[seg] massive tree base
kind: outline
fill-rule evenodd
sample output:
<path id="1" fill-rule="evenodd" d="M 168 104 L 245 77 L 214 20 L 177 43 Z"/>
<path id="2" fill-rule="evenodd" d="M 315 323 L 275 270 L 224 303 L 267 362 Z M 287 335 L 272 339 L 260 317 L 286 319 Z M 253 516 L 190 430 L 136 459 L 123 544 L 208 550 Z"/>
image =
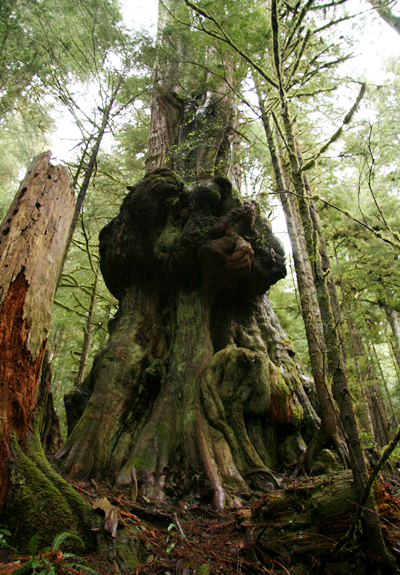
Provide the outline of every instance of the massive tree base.
<path id="1" fill-rule="evenodd" d="M 119 310 L 110 327 L 111 335 L 106 345 L 96 356 L 92 370 L 86 381 L 67 398 L 66 404 L 71 433 L 58 455 L 69 477 L 107 479 L 120 485 L 131 485 L 133 498 L 139 490 L 150 496 L 162 498 L 178 491 L 181 495 L 208 490 L 218 508 L 240 497 L 245 497 L 253 490 L 278 487 L 278 473 L 297 461 L 305 449 L 305 442 L 317 428 L 318 418 L 304 389 L 305 380 L 296 356 L 265 295 L 265 291 L 285 274 L 283 249 L 255 204 L 242 204 L 228 181 L 222 178 L 187 186 L 172 172 L 159 169 L 134 186 L 124 201 L 119 215 L 104 228 L 100 235 L 101 269 L 109 289 L 119 300 Z"/>

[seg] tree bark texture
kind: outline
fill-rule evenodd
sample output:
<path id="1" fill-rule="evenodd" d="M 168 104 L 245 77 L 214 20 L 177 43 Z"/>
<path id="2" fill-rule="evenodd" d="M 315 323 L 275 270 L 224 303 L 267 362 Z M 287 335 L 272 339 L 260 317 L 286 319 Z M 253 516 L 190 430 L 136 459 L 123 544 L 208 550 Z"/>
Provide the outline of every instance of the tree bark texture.
<path id="1" fill-rule="evenodd" d="M 42 545 L 49 545 L 56 534 L 66 530 L 80 534 L 87 543 L 93 544 L 88 507 L 78 494 L 52 468 L 44 456 L 39 434 L 46 440 L 46 409 L 49 405 L 48 392 L 45 385 L 48 374 L 42 372 L 43 386 L 40 391 L 41 372 L 50 323 L 50 313 L 74 209 L 74 193 L 66 168 L 50 164 L 50 151 L 34 159 L 0 228 L 0 471 L 1 523 L 6 522 L 14 536 L 18 549 L 25 550 L 32 535 L 40 535 Z"/>
<path id="2" fill-rule="evenodd" d="M 78 372 L 75 382 L 76 386 L 80 385 L 83 381 L 89 358 L 89 354 L 92 340 L 93 330 L 93 323 L 96 299 L 97 295 L 97 286 L 99 274 L 99 269 L 97 268 L 95 272 L 93 283 L 91 287 L 91 291 L 90 300 L 84 335 L 84 338 L 80 358 Z"/>
<path id="3" fill-rule="evenodd" d="M 396 360 L 400 368 L 400 323 L 397 311 L 393 308 L 389 306 L 385 301 L 382 305 L 384 307 L 385 313 L 389 322 L 394 339 L 394 344 L 393 348 L 395 353 Z"/>
<path id="4" fill-rule="evenodd" d="M 235 195 L 229 181 L 223 178 L 188 186 L 168 170 L 157 170 L 133 187 L 124 202 L 119 215 L 102 230 L 100 237 L 101 269 L 109 289 L 120 301 L 119 311 L 111 326 L 110 339 L 96 357 L 92 371 L 83 384 L 67 398 L 67 407 L 77 423 L 60 454 L 67 472 L 76 477 L 110 478 L 121 484 L 130 484 L 157 498 L 169 493 L 188 494 L 191 489 L 209 490 L 217 507 L 223 507 L 226 496 L 248 493 L 251 488 L 277 485 L 273 472 L 297 460 L 305 448 L 304 436 L 308 439 L 317 426 L 318 419 L 303 388 L 303 379 L 295 353 L 282 330 L 264 294 L 268 287 L 285 275 L 283 250 L 266 221 L 262 219 L 255 204 L 243 204 Z"/>
<path id="5" fill-rule="evenodd" d="M 51 309 L 68 231 L 74 208 L 74 193 L 65 167 L 50 165 L 50 152 L 37 156 L 32 163 L 0 228 L 0 410 L 0 477 L 1 481 L 0 500 L 5 499 L 8 483 L 8 466 L 10 438 L 14 432 L 21 442 L 32 427 L 43 356 L 49 330 Z"/>
<path id="6" fill-rule="evenodd" d="M 172 41 L 168 24 L 174 19 L 170 16 L 175 13 L 179 19 L 179 3 L 170 1 L 160 4 L 158 34 L 159 49 L 167 52 L 156 62 L 154 68 L 153 91 L 148 153 L 146 159 L 146 173 L 162 167 L 177 171 L 185 180 L 192 181 L 205 179 L 220 175 L 228 177 L 237 190 L 241 187 L 241 171 L 238 159 L 240 137 L 238 129 L 238 101 L 231 88 L 235 85 L 236 64 L 235 59 L 227 52 L 220 54 L 211 45 L 202 56 L 205 69 L 219 63 L 219 70 L 223 71 L 220 78 L 208 71 L 194 85 L 192 80 L 186 85 L 184 67 L 179 61 L 188 59 L 184 49 L 180 44 L 178 39 L 173 47 L 173 58 L 167 48 Z M 197 68 L 192 74 L 200 74 Z"/>
<path id="7" fill-rule="evenodd" d="M 159 80 L 155 85 L 153 96 L 149 148 L 146 164 L 147 172 L 163 166 L 177 171 L 188 180 L 200 180 L 223 174 L 227 174 L 239 189 L 241 178 L 237 162 L 233 154 L 235 147 L 231 144 L 236 142 L 238 122 L 237 107 L 227 89 L 221 88 L 217 93 L 210 90 L 185 98 L 181 97 L 168 86 L 161 84 Z"/>

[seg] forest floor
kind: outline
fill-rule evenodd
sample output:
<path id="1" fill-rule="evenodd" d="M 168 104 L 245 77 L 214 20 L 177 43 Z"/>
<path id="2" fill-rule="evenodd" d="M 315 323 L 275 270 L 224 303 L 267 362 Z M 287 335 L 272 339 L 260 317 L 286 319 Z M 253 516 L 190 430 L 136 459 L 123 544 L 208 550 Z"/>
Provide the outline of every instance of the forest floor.
<path id="1" fill-rule="evenodd" d="M 344 536 L 352 522 L 355 508 L 352 502 L 351 477 L 350 472 L 342 471 L 333 474 L 295 480 L 284 488 L 266 493 L 243 504 L 240 508 L 216 512 L 211 505 L 202 505 L 197 501 L 183 500 L 171 505 L 156 503 L 145 498 L 132 503 L 126 492 L 93 481 L 74 483 L 77 490 L 91 502 L 104 519 L 96 530 L 99 544 L 97 552 L 71 558 L 59 551 L 44 555 L 43 570 L 37 569 L 37 574 L 83 575 L 92 570 L 99 575 L 304 575 L 308 574 L 329 575 L 372 575 L 380 571 L 370 565 L 364 549 L 361 529 L 335 553 L 335 546 Z M 391 473 L 374 488 L 386 544 L 400 564 L 400 476 Z M 28 557 L 0 562 L 0 575 L 11 575 L 27 561 Z"/>

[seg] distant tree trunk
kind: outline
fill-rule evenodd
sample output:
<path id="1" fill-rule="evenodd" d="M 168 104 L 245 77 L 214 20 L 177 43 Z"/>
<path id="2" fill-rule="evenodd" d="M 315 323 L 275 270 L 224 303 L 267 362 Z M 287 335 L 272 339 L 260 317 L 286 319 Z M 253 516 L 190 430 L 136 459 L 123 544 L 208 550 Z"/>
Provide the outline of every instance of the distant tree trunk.
<path id="1" fill-rule="evenodd" d="M 380 380 L 384 390 L 386 402 L 390 407 L 390 414 L 391 420 L 390 424 L 396 427 L 399 425 L 398 417 L 393 403 L 392 396 L 388 387 L 387 378 L 384 373 L 382 367 L 380 359 L 377 352 L 375 344 L 372 342 L 370 345 L 370 352 L 371 362 L 375 364 L 378 372 L 380 376 Z M 397 364 L 394 358 L 392 358 L 395 371 L 397 367 Z M 393 355 L 393 351 L 389 343 L 390 350 Z M 399 376 L 399 372 L 396 372 L 398 378 Z"/>
<path id="2" fill-rule="evenodd" d="M 8 516 L 8 525 L 18 522 L 21 533 L 25 522 L 32 522 L 29 527 L 42 533 L 47 528 L 49 536 L 53 535 L 57 516 L 59 529 L 60 521 L 74 529 L 78 526 L 77 515 L 85 506 L 67 484 L 53 472 L 45 459 L 35 432 L 35 417 L 43 357 L 50 325 L 50 313 L 74 207 L 74 194 L 66 168 L 50 165 L 50 151 L 35 158 L 0 228 L 0 461 L 0 503 L 5 509 Z M 6 498 L 10 488 L 13 496 Z M 40 513 L 35 513 L 34 508 L 42 509 Z M 72 507 L 68 508 L 68 500 Z"/>
<path id="3" fill-rule="evenodd" d="M 351 351 L 358 382 L 358 388 L 356 392 L 357 401 L 356 406 L 357 414 L 362 427 L 371 437 L 372 440 L 375 440 L 375 432 L 371 416 L 369 391 L 368 387 L 369 383 L 368 378 L 365 377 L 365 361 L 369 358 L 366 358 L 365 351 L 359 332 L 358 327 L 352 317 L 346 301 L 345 293 L 341 282 L 340 284 L 342 295 L 342 308 L 347 325 Z"/>
<path id="4" fill-rule="evenodd" d="M 386 305 L 384 305 L 384 309 L 391 327 L 392 332 L 394 339 L 394 347 L 396 358 L 398 358 L 398 363 L 400 367 L 400 323 L 397 311 L 392 308 L 390 308 Z"/>
<path id="5" fill-rule="evenodd" d="M 375 381 L 375 385 L 371 386 L 369 393 L 370 413 L 371 411 L 372 420 L 375 433 L 376 442 L 379 448 L 381 448 L 388 444 L 390 440 L 389 429 L 389 423 L 386 409 L 381 392 Z"/>
<path id="6" fill-rule="evenodd" d="M 37 402 L 40 407 L 40 412 L 36 414 L 36 422 L 42 445 L 46 453 L 54 453 L 62 446 L 62 440 L 60 426 L 60 422 L 54 406 L 53 395 L 51 387 L 52 377 L 51 365 L 49 359 L 49 352 L 46 348 L 42 364 L 42 370 Z"/>
<path id="7" fill-rule="evenodd" d="M 116 85 L 113 89 L 109 101 L 104 108 L 101 123 L 98 129 L 98 133 L 94 139 L 94 144 L 90 152 L 88 164 L 84 170 L 84 176 L 76 200 L 74 212 L 67 239 L 65 251 L 63 258 L 63 264 L 64 264 L 82 208 L 96 165 L 98 155 L 103 137 L 109 124 L 113 107 L 122 83 L 122 78 L 120 77 Z M 79 172 L 83 170 L 83 161 L 88 150 L 90 139 L 85 148 L 75 179 L 75 183 L 78 178 Z"/>
<path id="8" fill-rule="evenodd" d="M 224 77 L 218 81 L 208 72 L 203 83 L 205 87 L 195 89 L 192 94 L 181 89 L 179 76 L 181 71 L 180 58 L 186 58 L 178 42 L 175 48 L 176 54 L 173 60 L 157 60 L 154 69 L 154 80 L 148 153 L 146 160 L 146 172 L 163 167 L 177 171 L 185 179 L 192 180 L 207 179 L 221 174 L 228 177 L 236 188 L 240 190 L 241 178 L 240 167 L 236 156 L 238 135 L 238 115 L 237 100 L 231 89 L 235 82 L 235 62 L 228 53 L 222 54 Z M 175 13 L 178 4 L 170 1 L 163 7 L 160 2 L 158 37 L 161 51 L 166 41 L 164 36 L 169 15 Z M 216 58 L 215 50 L 209 46 L 205 59 L 211 61 Z M 169 30 L 167 42 L 171 42 Z"/>
<path id="9" fill-rule="evenodd" d="M 90 348 L 93 332 L 93 323 L 94 309 L 96 300 L 99 271 L 97 268 L 96 270 L 91 290 L 91 294 L 88 313 L 86 323 L 84 334 L 84 339 L 79 363 L 79 367 L 77 376 L 75 382 L 76 386 L 80 385 L 83 381 L 88 361 Z"/>

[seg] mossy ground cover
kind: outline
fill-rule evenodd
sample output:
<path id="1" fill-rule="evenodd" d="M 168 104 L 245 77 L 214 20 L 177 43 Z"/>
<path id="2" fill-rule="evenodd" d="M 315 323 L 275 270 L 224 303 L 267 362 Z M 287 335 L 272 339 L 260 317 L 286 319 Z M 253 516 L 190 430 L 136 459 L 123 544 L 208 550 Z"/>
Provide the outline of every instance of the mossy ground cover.
<path id="1" fill-rule="evenodd" d="M 320 476 L 293 480 L 284 487 L 247 501 L 242 507 L 217 512 L 206 502 L 188 499 L 160 504 L 143 498 L 134 503 L 130 499 L 129 492 L 92 481 L 75 483 L 75 488 L 89 501 L 106 497 L 119 517 L 116 538 L 101 527 L 97 529 L 98 546 L 96 552 L 71 560 L 60 555 L 54 560 L 56 572 L 62 575 L 82 575 L 87 572 L 84 564 L 96 570 L 99 575 L 162 575 L 230 575 L 247 574 L 296 575 L 317 574 L 334 575 L 348 573 L 356 575 L 373 575 L 364 553 L 362 532 L 357 529 L 354 537 L 335 556 L 334 551 L 336 543 L 344 536 L 355 514 L 350 472 L 343 471 Z M 397 543 L 400 531 L 400 500 L 396 495 L 400 482 L 399 476 L 391 475 L 388 481 L 383 480 L 374 488 L 387 544 L 400 563 L 400 554 Z M 5 569 L 0 563 L 0 574 Z"/>

